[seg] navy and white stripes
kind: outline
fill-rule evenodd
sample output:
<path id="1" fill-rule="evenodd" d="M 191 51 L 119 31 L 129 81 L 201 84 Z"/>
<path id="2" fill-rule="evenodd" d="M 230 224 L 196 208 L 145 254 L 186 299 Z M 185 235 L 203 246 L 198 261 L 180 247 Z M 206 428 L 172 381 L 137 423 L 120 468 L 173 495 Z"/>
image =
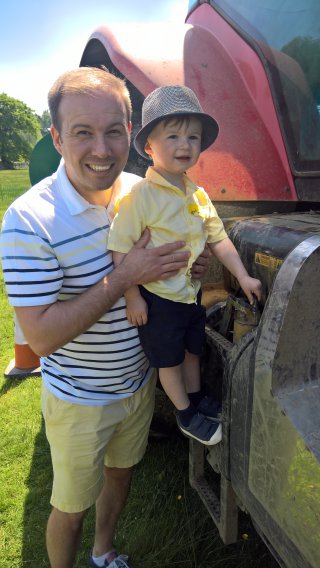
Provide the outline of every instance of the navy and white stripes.
<path id="1" fill-rule="evenodd" d="M 16 200 L 4 217 L 1 239 L 1 250 L 4 275 L 9 301 L 14 306 L 37 306 L 68 300 L 82 293 L 113 269 L 111 253 L 107 248 L 109 221 L 105 207 L 91 205 L 78 194 L 69 182 L 62 163 L 56 174 L 42 181 Z M 49 390 L 61 399 L 81 404 L 107 404 L 117 399 L 129 396 L 145 384 L 151 373 L 147 360 L 141 348 L 136 327 L 130 326 L 126 318 L 124 298 L 120 298 L 113 308 L 87 331 L 51 355 L 40 360 L 44 380 Z M 136 184 L 137 176 L 123 173 L 120 179 L 123 186 Z"/>

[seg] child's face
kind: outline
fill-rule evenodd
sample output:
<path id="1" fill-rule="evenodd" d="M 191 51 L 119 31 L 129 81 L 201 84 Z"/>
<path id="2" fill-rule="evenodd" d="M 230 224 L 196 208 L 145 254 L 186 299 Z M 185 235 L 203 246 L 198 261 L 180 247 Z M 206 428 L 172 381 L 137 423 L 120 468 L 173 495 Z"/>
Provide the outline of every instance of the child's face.
<path id="1" fill-rule="evenodd" d="M 182 175 L 185 171 L 193 166 L 197 162 L 201 149 L 201 142 L 202 126 L 200 120 L 194 117 L 189 117 L 185 120 L 181 121 L 174 118 L 168 123 L 162 121 L 154 128 L 149 137 L 144 150 L 152 157 L 154 165 L 159 173 L 168 173 L 172 175 Z"/>

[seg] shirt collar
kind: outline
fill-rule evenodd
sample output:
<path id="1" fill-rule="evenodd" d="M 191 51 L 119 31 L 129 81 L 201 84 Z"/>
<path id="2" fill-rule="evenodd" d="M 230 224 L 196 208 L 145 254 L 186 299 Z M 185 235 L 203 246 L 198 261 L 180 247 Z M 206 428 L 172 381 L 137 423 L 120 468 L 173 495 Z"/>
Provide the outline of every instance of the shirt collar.
<path id="1" fill-rule="evenodd" d="M 61 191 L 61 196 L 65 203 L 71 215 L 77 215 L 82 213 L 88 209 L 97 207 L 91 204 L 79 194 L 69 180 L 66 172 L 64 160 L 62 158 L 56 173 L 60 191 Z"/>
<path id="2" fill-rule="evenodd" d="M 91 204 L 79 194 L 71 183 L 67 175 L 63 157 L 55 174 L 61 195 L 61 197 L 65 203 L 71 215 L 77 215 L 82 213 L 89 209 L 105 209 L 104 206 Z M 110 222 L 113 219 L 115 204 L 125 195 L 131 191 L 132 186 L 142 179 L 140 176 L 127 172 L 121 172 L 120 176 L 116 180 L 113 185 L 113 189 L 109 203 L 106 209 Z"/>
<path id="3" fill-rule="evenodd" d="M 163 178 L 159 173 L 154 170 L 153 166 L 149 166 L 145 176 L 147 180 L 159 185 L 172 189 L 173 187 L 176 191 L 177 189 L 178 188 Z M 185 183 L 186 191 L 186 196 L 197 191 L 198 187 L 187 175 L 188 174 L 183 174 L 183 178 Z"/>

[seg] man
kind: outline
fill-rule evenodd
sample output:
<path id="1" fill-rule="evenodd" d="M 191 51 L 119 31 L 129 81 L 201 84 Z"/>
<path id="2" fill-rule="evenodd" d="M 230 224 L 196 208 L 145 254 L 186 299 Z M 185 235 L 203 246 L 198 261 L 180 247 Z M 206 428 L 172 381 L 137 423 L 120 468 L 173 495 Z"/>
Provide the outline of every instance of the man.
<path id="1" fill-rule="evenodd" d="M 53 507 L 47 526 L 47 550 L 52 568 L 72 568 L 80 542 L 83 520 L 88 509 L 96 502 L 96 528 L 94 545 L 90 562 L 92 566 L 107 566 L 111 568 L 129 568 L 128 558 L 113 550 L 113 539 L 117 521 L 126 501 L 129 490 L 133 467 L 143 456 L 146 446 L 154 399 L 154 377 L 139 343 L 137 330 L 126 321 L 123 294 L 130 286 L 170 277 L 187 264 L 189 253 L 182 250 L 183 242 L 172 243 L 153 249 L 145 249 L 151 235 L 146 231 L 120 266 L 113 270 L 111 255 L 107 248 L 107 238 L 113 208 L 118 196 L 128 191 L 138 178 L 122 172 L 128 157 L 131 126 L 131 106 L 129 94 L 123 82 L 102 69 L 80 68 L 60 76 L 49 92 L 49 104 L 52 120 L 51 131 L 54 145 L 63 158 L 57 172 L 30 189 L 9 208 L 4 218 L 2 233 L 3 266 L 9 300 L 13 306 L 26 339 L 33 350 L 40 355 L 43 380 L 42 408 L 51 451 L 54 475 L 51 502 Z"/>

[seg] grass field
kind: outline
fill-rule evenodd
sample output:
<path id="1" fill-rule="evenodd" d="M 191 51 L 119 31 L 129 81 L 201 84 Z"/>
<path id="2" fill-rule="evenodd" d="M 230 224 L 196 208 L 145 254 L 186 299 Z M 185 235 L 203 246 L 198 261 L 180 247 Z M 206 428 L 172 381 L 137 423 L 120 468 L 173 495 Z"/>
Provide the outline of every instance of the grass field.
<path id="1" fill-rule="evenodd" d="M 239 542 L 228 547 L 222 545 L 214 525 L 194 491 L 190 488 L 188 480 L 188 443 L 174 431 L 169 439 L 150 442 L 145 458 L 136 470 L 131 495 L 119 527 L 116 544 L 121 551 L 129 554 L 135 568 L 222 568 L 276 568 L 277 565 L 257 535 L 246 517 L 241 520 Z M 0 406 L 1 426 L 0 449 L 0 568 L 49 568 L 45 547 L 45 527 L 50 508 L 49 503 L 51 483 L 50 455 L 40 414 L 40 394 L 41 378 L 29 378 L 22 380 L 5 379 L 2 374 L 13 355 L 13 313 L 8 305 L 1 273 L 0 304 L 1 315 L 0 332 Z M 24 170 L 14 171 L 0 171 L 0 221 L 4 211 L 13 200 L 29 186 L 28 173 Z M 83 568 L 87 566 L 88 553 L 91 547 L 94 528 L 92 511 L 86 520 L 83 543 L 76 567 Z"/>

